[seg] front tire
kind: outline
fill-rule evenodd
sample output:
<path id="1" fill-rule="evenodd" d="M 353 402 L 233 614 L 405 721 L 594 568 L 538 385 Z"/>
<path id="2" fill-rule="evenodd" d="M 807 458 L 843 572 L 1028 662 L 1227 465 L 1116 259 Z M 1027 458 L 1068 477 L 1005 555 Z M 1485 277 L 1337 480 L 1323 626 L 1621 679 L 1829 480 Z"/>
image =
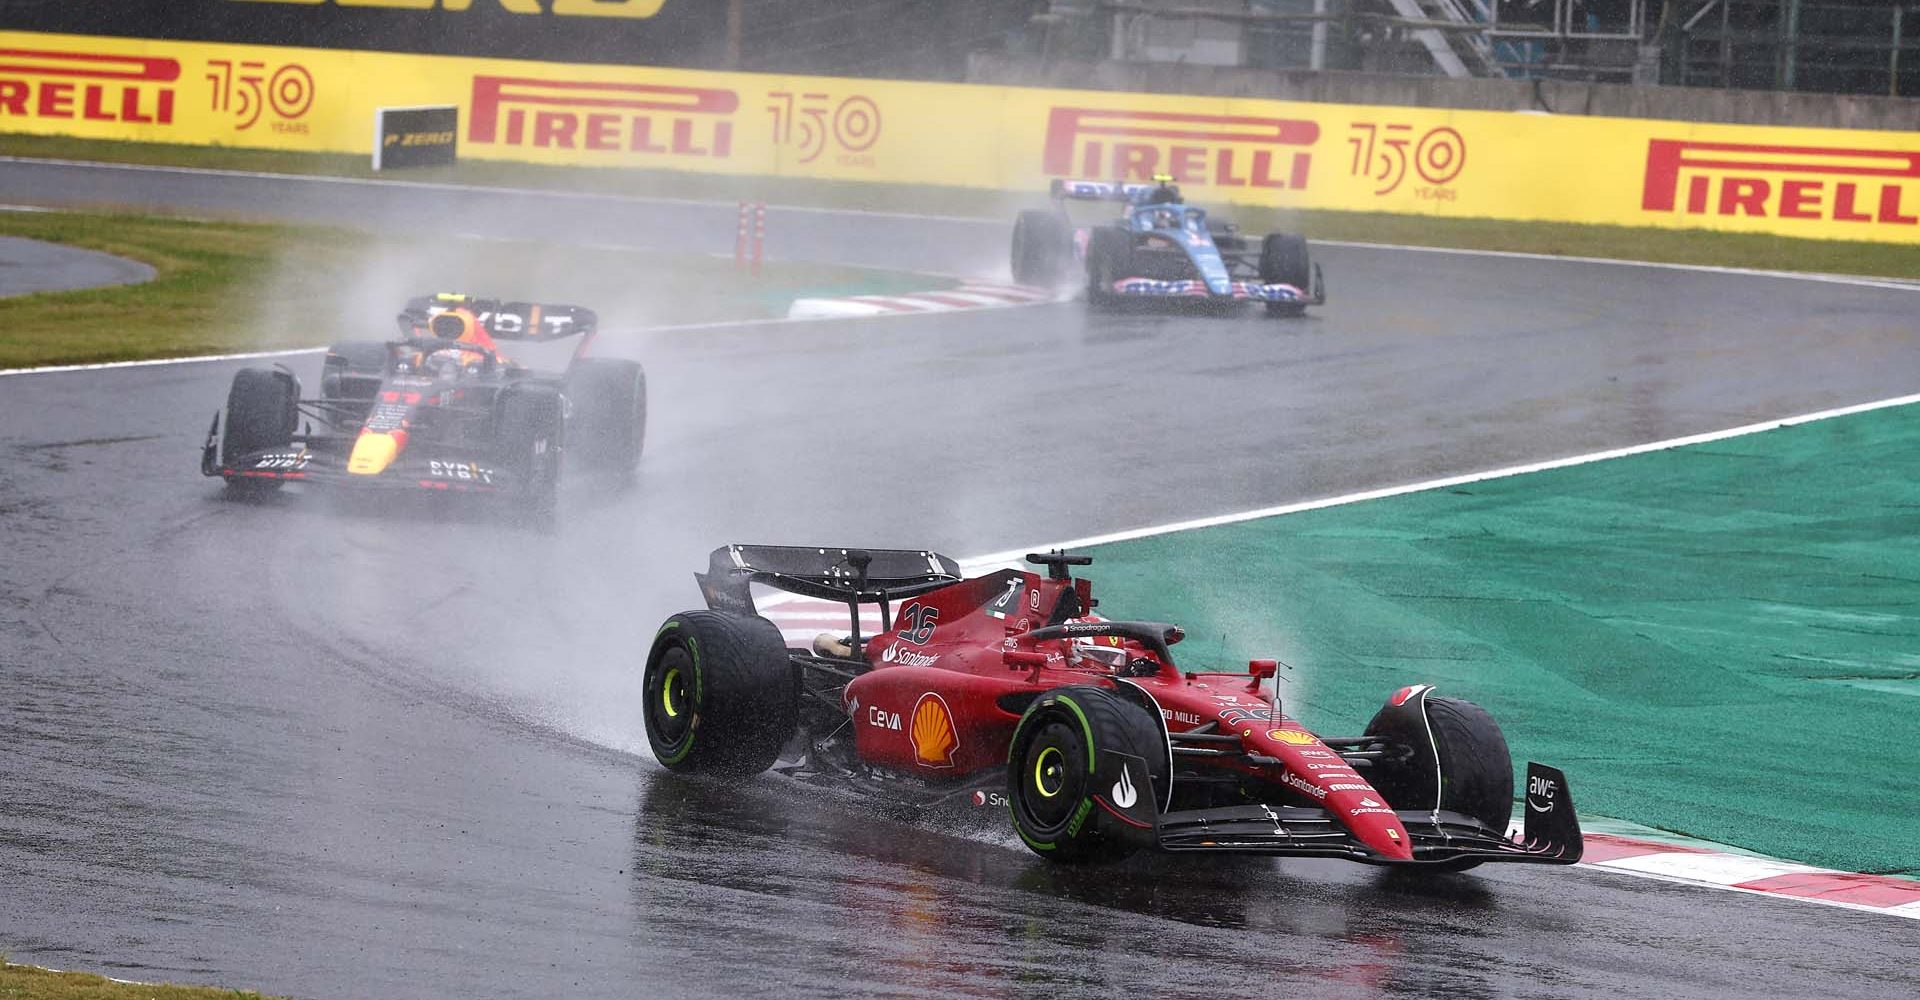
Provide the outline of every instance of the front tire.
<path id="1" fill-rule="evenodd" d="M 768 770 L 797 726 L 798 692 L 793 668 L 780 630 L 765 618 L 738 616 L 710 611 L 688 611 L 673 616 L 660 628 L 649 651 L 643 682 L 646 733 L 654 755 L 669 770 L 743 780 Z"/>
<path id="2" fill-rule="evenodd" d="M 1166 782 L 1167 755 L 1159 726 L 1145 709 L 1108 689 L 1076 686 L 1053 690 L 1033 701 L 1017 725 L 1009 750 L 1008 796 L 1014 827 L 1027 846 L 1040 856 L 1063 863 L 1107 863 L 1123 859 L 1150 842 L 1152 834 L 1116 817 L 1111 809 L 1114 791 L 1095 777 L 1103 750 L 1139 760 L 1146 771 L 1136 781 L 1130 768 L 1119 771 L 1129 783 L 1124 793 L 1153 799 Z"/>
<path id="3" fill-rule="evenodd" d="M 642 365 L 627 359 L 587 358 L 575 362 L 568 376 L 568 394 L 576 409 L 568 439 L 568 453 L 590 471 L 626 477 L 635 473 L 643 450 L 647 412 L 647 385 Z"/>
<path id="4" fill-rule="evenodd" d="M 524 511 L 541 518 L 552 517 L 557 504 L 557 490 L 563 446 L 563 406 L 559 393 L 546 386 L 515 386 L 503 391 L 498 406 L 496 430 L 503 466 L 513 478 L 515 498 Z"/>
<path id="5" fill-rule="evenodd" d="M 227 402 L 220 454 L 221 462 L 230 466 L 237 460 L 264 451 L 289 447 L 298 422 L 299 386 L 291 374 L 277 369 L 245 368 L 235 373 Z M 235 476 L 228 479 L 229 488 L 237 492 L 269 492 L 283 485 L 280 479 Z"/>
<path id="6" fill-rule="evenodd" d="M 1291 285 L 1305 294 L 1311 295 L 1312 272 L 1309 248 L 1304 237 L 1292 234 L 1269 234 L 1263 240 L 1259 266 L 1260 280 L 1266 284 L 1278 283 Z M 1267 302 L 1266 306 L 1269 316 L 1296 317 L 1304 314 L 1306 305 L 1295 302 Z"/>
<path id="7" fill-rule="evenodd" d="M 1018 213 L 1012 239 L 1010 269 L 1014 282 L 1039 287 L 1053 287 L 1068 278 L 1072 259 L 1072 231 L 1069 223 L 1060 213 L 1041 210 L 1025 210 Z"/>
<path id="8" fill-rule="evenodd" d="M 1368 777 L 1395 809 L 1447 810 L 1466 814 L 1504 837 L 1512 816 L 1513 772 L 1510 751 L 1502 733 L 1492 716 L 1478 705 L 1465 700 L 1428 695 L 1425 699 L 1425 711 L 1438 762 L 1439 780 L 1435 783 L 1431 761 L 1418 758 L 1404 763 L 1381 762 Z M 1390 735 L 1392 729 L 1381 721 L 1392 709 L 1384 707 L 1366 729 L 1367 736 Z M 1439 866 L 1459 872 L 1477 866 L 1481 862 L 1467 859 Z"/>
<path id="9" fill-rule="evenodd" d="M 1118 304 L 1122 297 L 1114 288 L 1114 281 L 1131 276 L 1132 238 L 1130 233 L 1111 227 L 1099 227 L 1091 230 L 1086 252 L 1087 298 L 1089 305 L 1098 308 L 1109 308 Z"/>

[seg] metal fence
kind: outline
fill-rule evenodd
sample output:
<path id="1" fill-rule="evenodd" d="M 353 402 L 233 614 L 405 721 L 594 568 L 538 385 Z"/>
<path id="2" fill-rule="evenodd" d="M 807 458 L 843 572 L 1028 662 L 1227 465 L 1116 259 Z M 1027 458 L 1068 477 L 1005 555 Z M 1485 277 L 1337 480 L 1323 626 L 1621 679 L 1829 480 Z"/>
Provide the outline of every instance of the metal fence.
<path id="1" fill-rule="evenodd" d="M 1795 0 L 1702 0 L 1688 5 L 1664 42 L 1665 82 L 1692 86 L 1920 96 L 1920 3 L 1824 3 Z"/>

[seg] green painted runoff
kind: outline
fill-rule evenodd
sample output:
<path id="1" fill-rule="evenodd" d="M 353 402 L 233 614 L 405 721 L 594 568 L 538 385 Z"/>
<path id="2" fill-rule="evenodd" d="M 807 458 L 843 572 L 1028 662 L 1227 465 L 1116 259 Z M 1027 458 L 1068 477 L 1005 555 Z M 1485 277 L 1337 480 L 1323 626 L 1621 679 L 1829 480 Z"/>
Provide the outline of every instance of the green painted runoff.
<path id="1" fill-rule="evenodd" d="M 1579 809 L 1828 868 L 1920 875 L 1913 825 L 1920 822 L 1920 406 L 1899 406 L 1691 447 L 1094 548 L 1093 578 L 1105 615 L 1181 622 L 1189 636 L 1174 652 L 1184 667 L 1241 666 L 1251 657 L 1278 655 L 1294 667 L 1282 691 L 1289 712 L 1324 733 L 1357 733 L 1392 690 L 1419 681 L 1484 705 L 1504 727 L 1518 770 L 1528 758 L 1564 767 Z"/>

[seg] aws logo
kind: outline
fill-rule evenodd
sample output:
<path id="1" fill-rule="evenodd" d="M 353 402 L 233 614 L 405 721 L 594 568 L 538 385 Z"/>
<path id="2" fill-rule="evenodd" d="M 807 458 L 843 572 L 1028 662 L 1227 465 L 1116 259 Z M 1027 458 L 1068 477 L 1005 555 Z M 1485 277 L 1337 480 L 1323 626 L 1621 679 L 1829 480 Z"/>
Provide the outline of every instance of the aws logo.
<path id="1" fill-rule="evenodd" d="M 352 9 L 371 8 L 403 10 L 464 12 L 475 6 L 500 8 L 508 13 L 537 16 L 548 14 L 564 17 L 608 17 L 643 19 L 655 16 L 666 0 L 227 0 L 233 3 L 271 3 L 310 6 L 326 5 Z"/>

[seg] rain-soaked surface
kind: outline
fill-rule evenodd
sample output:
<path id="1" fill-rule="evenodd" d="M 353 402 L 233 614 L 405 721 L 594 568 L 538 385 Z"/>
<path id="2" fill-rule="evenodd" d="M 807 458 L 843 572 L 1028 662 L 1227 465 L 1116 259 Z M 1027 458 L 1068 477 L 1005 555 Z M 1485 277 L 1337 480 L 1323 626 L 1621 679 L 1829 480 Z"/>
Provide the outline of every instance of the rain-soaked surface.
<path id="1" fill-rule="evenodd" d="M 1470 874 L 1417 879 L 1334 862 L 1144 858 L 1114 869 L 1055 869 L 1011 842 L 993 815 L 914 821 L 771 777 L 737 790 L 679 779 L 648 760 L 637 709 L 640 657 L 657 622 L 698 600 L 690 575 L 722 541 L 932 546 L 959 556 L 1675 436 L 1911 391 L 1911 293 L 1728 275 L 1330 247 L 1321 253 L 1337 299 L 1305 322 L 1142 315 L 1089 320 L 1077 304 L 931 318 L 656 333 L 601 341 L 648 363 L 653 417 L 641 477 L 629 492 L 572 487 L 550 535 L 461 504 L 375 503 L 295 491 L 258 503 L 230 501 L 195 469 L 198 444 L 235 362 L 0 378 L 0 665 L 0 948 L 16 960 L 312 996 L 1432 996 L 1912 996 L 1920 950 L 1911 921 L 1574 869 L 1488 866 Z M 981 272 L 1004 250 L 1005 227 L 807 213 L 785 217 L 786 255 Z M 728 217 L 732 209 L 537 199 L 471 213 L 461 194 L 329 188 L 328 209 L 345 222 L 396 212 L 525 230 L 645 232 L 648 212 Z M 143 198 L 191 208 L 225 196 L 250 213 L 307 217 L 304 188 L 154 175 Z M 7 168 L 13 198 L 83 196 L 89 178 Z M 311 382 L 317 356 L 289 360 Z"/>

